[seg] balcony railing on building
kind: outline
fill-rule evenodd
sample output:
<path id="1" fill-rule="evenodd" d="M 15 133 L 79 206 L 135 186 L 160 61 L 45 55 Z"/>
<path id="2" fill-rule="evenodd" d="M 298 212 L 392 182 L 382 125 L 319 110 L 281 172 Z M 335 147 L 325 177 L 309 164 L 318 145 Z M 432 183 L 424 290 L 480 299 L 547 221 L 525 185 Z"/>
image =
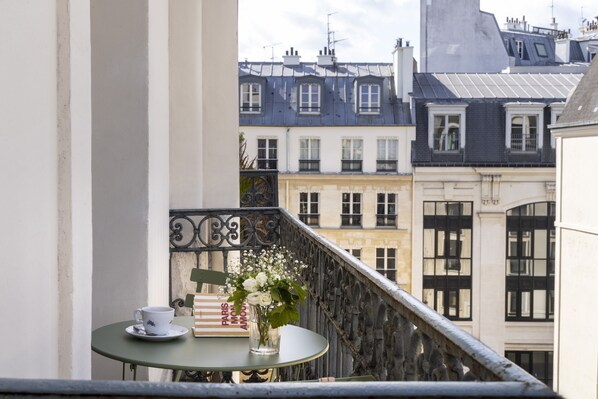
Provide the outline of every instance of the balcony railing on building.
<path id="1" fill-rule="evenodd" d="M 344 172 L 361 172 L 362 170 L 362 160 L 342 160 L 341 170 Z"/>
<path id="2" fill-rule="evenodd" d="M 397 170 L 397 160 L 377 160 L 376 163 L 376 171 L 379 172 L 396 172 Z"/>
<path id="3" fill-rule="evenodd" d="M 319 172 L 320 170 L 320 160 L 316 160 L 300 159 L 299 162 L 299 171 L 306 172 Z"/>
<path id="4" fill-rule="evenodd" d="M 431 381 L 459 381 L 471 390 L 467 396 L 457 388 L 446 389 L 445 397 L 484 397 L 487 387 L 492 386 L 504 393 L 504 397 L 556 397 L 552 391 L 510 361 L 499 355 L 406 292 L 375 270 L 365 265 L 312 230 L 283 208 L 256 208 L 187 210 L 172 210 L 170 214 L 170 242 L 173 304 L 177 305 L 185 292 L 176 292 L 188 278 L 192 267 L 226 269 L 228 263 L 247 249 L 257 250 L 274 244 L 284 246 L 309 267 L 302 276 L 309 290 L 309 298 L 300 310 L 301 326 L 317 332 L 328 339 L 331 348 L 326 355 L 301 367 L 281 369 L 282 380 L 309 380 L 326 376 L 343 377 L 357 375 L 370 375 L 379 381 L 419 381 L 418 394 L 409 397 L 426 396 L 443 386 Z M 361 397 L 368 396 L 360 384 L 353 384 L 355 392 L 362 392 Z M 489 385 L 482 383 L 471 384 L 465 381 L 487 381 Z"/>

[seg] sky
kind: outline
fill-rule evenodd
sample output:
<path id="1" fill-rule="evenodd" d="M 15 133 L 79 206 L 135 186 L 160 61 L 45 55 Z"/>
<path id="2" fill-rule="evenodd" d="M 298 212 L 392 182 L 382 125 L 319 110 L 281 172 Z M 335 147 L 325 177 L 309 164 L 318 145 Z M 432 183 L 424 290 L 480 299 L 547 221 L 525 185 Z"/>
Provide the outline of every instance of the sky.
<path id="1" fill-rule="evenodd" d="M 409 41 L 414 48 L 414 58 L 419 59 L 419 0 L 239 0 L 239 61 L 271 61 L 280 62 L 286 50 L 293 46 L 305 62 L 316 61 L 318 51 L 327 46 L 327 21 L 336 41 L 336 55 L 339 62 L 392 62 L 391 52 L 398 37 Z M 549 27 L 553 12 L 560 29 L 570 29 L 574 37 L 579 35 L 579 26 L 582 15 L 589 20 L 598 15 L 598 0 L 480 0 L 480 9 L 494 14 L 501 29 L 507 18 L 525 18 L 532 26 Z"/>

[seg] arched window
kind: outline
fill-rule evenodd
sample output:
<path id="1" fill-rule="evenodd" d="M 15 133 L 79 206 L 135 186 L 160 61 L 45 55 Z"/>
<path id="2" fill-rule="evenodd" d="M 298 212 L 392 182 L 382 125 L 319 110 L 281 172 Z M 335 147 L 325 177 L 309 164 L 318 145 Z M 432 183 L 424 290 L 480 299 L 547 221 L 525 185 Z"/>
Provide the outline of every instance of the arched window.
<path id="1" fill-rule="evenodd" d="M 554 270 L 555 248 L 555 202 L 539 202 L 520 206 L 507 211 L 506 252 L 506 320 L 511 321 L 550 320 L 554 319 Z"/>

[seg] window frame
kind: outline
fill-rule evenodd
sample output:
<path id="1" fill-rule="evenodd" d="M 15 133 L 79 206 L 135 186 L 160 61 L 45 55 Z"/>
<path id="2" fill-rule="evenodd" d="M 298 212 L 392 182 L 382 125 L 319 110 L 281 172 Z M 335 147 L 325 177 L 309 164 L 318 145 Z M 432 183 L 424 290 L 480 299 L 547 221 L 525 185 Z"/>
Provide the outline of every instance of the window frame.
<path id="1" fill-rule="evenodd" d="M 363 172 L 363 145 L 364 141 L 363 138 L 349 137 L 343 137 L 341 140 L 341 172 Z M 346 142 L 350 142 L 349 148 L 345 147 Z M 345 158 L 345 153 L 349 153 L 349 158 Z M 360 143 L 360 145 L 356 147 L 355 143 Z"/>
<path id="2" fill-rule="evenodd" d="M 548 57 L 548 52 L 545 44 L 540 42 L 534 42 L 534 46 L 537 54 L 539 57 L 546 58 Z M 540 48 L 542 48 L 543 54 L 541 53 Z"/>
<path id="3" fill-rule="evenodd" d="M 321 142 L 319 137 L 299 137 L 299 151 L 298 170 L 301 172 L 320 172 Z M 314 143 L 318 142 L 317 143 L 316 155 L 314 158 Z M 307 155 L 306 157 L 302 156 L 305 149 Z M 308 145 L 304 146 L 304 141 Z"/>
<path id="4" fill-rule="evenodd" d="M 322 85 L 318 82 L 309 81 L 307 82 L 299 82 L 298 94 L 299 100 L 298 98 L 299 109 L 298 107 L 299 114 L 306 115 L 317 115 L 321 113 L 321 101 Z M 312 95 L 314 94 L 312 91 L 313 87 L 317 88 L 317 93 L 315 93 L 317 98 L 316 105 L 312 104 Z M 305 104 L 303 100 L 304 88 L 307 87 L 308 105 L 303 105 Z"/>
<path id="5" fill-rule="evenodd" d="M 553 383 L 554 351 L 529 351 L 505 350 L 505 358 L 516 364 L 537 379 L 545 384 L 552 389 Z M 534 361 L 535 354 L 541 354 L 544 358 L 542 371 L 545 377 L 545 379 L 538 375 L 539 371 L 535 369 L 536 364 Z M 523 355 L 528 356 L 528 364 L 526 365 L 522 360 Z"/>
<path id="6" fill-rule="evenodd" d="M 352 192 L 341 192 L 341 228 L 362 228 L 362 193 Z"/>
<path id="7" fill-rule="evenodd" d="M 376 159 L 376 172 L 398 172 L 398 138 L 387 138 L 381 137 L 377 138 L 376 145 L 377 158 Z M 384 153 L 385 154 L 381 155 L 381 149 L 380 142 L 384 142 Z M 395 157 L 391 159 L 392 147 L 394 145 L 394 151 Z"/>
<path id="8" fill-rule="evenodd" d="M 526 154 L 533 154 L 543 149 L 544 145 L 544 109 L 547 105 L 543 103 L 504 103 L 505 113 L 505 147 L 513 153 Z M 513 140 L 512 139 L 513 132 L 512 119 L 519 116 L 523 117 L 536 116 L 537 118 L 536 135 L 536 145 L 534 151 L 526 150 L 513 150 L 512 147 Z"/>
<path id="9" fill-rule="evenodd" d="M 505 214 L 506 219 L 505 270 L 505 321 L 512 322 L 554 322 L 555 258 L 556 233 L 555 226 L 556 203 L 552 201 L 545 201 L 525 204 L 507 210 Z M 536 299 L 544 308 L 544 317 L 537 317 Z M 537 246 L 538 242 L 545 246 L 545 251 L 539 254 Z"/>
<path id="10" fill-rule="evenodd" d="M 379 228 L 381 227 L 386 228 L 397 228 L 397 199 L 398 195 L 395 193 L 376 193 L 376 227 Z M 382 201 L 380 200 L 382 195 Z"/>
<path id="11" fill-rule="evenodd" d="M 256 159 L 257 169 L 270 170 L 278 170 L 278 138 L 274 137 L 257 137 L 257 155 Z M 261 148 L 260 141 L 265 140 L 266 146 Z M 274 150 L 276 155 L 273 159 L 270 156 L 272 150 Z M 265 157 L 260 157 L 262 148 L 264 149 L 265 153 Z M 273 141 L 276 144 L 274 149 L 270 146 Z"/>
<path id="12" fill-rule="evenodd" d="M 423 278 L 422 291 L 422 301 L 441 314 L 452 320 L 468 321 L 472 320 L 473 300 L 472 286 L 473 266 L 473 201 L 424 201 L 422 253 L 423 263 L 422 272 Z M 470 241 L 460 240 L 461 245 L 457 246 L 450 245 L 451 231 L 456 231 Z M 447 255 L 447 250 L 457 248 L 462 253 L 457 256 Z M 432 304 L 428 303 L 431 299 Z M 452 266 L 456 264 L 457 268 Z M 454 314 L 451 313 L 454 308 Z"/>
<path id="13" fill-rule="evenodd" d="M 431 151 L 435 153 L 457 153 L 466 147 L 466 109 L 469 104 L 442 104 L 428 103 L 426 106 L 428 110 L 428 145 Z M 456 150 L 443 150 L 435 149 L 435 117 L 443 115 L 446 119 L 450 116 L 459 116 L 459 142 Z"/>
<path id="14" fill-rule="evenodd" d="M 358 114 L 365 115 L 376 115 L 380 114 L 381 110 L 381 102 L 382 94 L 381 96 L 382 86 L 380 83 L 368 82 L 362 82 L 358 84 Z M 366 94 L 367 98 L 364 102 L 364 89 L 367 88 L 367 92 Z M 372 93 L 372 88 L 377 87 L 377 93 Z M 373 96 L 378 97 L 374 99 Z"/>
<path id="15" fill-rule="evenodd" d="M 397 265 L 397 249 L 393 247 L 375 247 L 376 262 L 375 263 L 376 267 L 376 271 L 391 281 L 396 282 L 397 273 L 396 263 Z"/>
<path id="16" fill-rule="evenodd" d="M 262 100 L 263 84 L 259 82 L 253 81 L 242 81 L 239 86 L 240 94 L 239 100 L 240 100 L 239 108 L 241 114 L 260 114 L 262 111 Z M 254 105 L 253 96 L 252 97 L 253 92 L 252 87 L 257 87 L 257 105 Z M 248 107 L 244 105 L 244 96 L 246 92 L 249 97 Z M 246 86 L 251 89 L 246 91 L 244 89 Z"/>
<path id="17" fill-rule="evenodd" d="M 521 60 L 526 60 L 525 55 L 526 51 L 525 50 L 525 44 L 524 40 L 516 38 L 514 39 L 515 43 L 515 50 L 518 56 Z"/>
<path id="18" fill-rule="evenodd" d="M 304 192 L 299 192 L 299 210 L 298 215 L 300 220 L 305 224 L 309 226 L 315 227 L 319 227 L 320 219 L 320 213 L 319 192 Z M 308 210 L 308 212 L 302 212 L 303 209 Z M 314 205 L 316 213 L 314 212 Z"/>

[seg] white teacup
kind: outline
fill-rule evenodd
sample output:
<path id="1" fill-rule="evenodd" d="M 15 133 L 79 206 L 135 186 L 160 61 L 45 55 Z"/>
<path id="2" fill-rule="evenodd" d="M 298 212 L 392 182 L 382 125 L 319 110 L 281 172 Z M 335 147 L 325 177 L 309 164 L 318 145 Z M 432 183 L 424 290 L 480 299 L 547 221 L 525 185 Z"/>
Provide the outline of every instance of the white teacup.
<path id="1" fill-rule="evenodd" d="M 134 312 L 134 318 L 136 323 L 143 323 L 146 334 L 151 335 L 167 335 L 174 317 L 174 309 L 169 307 L 155 306 L 149 306 L 136 309 Z"/>

